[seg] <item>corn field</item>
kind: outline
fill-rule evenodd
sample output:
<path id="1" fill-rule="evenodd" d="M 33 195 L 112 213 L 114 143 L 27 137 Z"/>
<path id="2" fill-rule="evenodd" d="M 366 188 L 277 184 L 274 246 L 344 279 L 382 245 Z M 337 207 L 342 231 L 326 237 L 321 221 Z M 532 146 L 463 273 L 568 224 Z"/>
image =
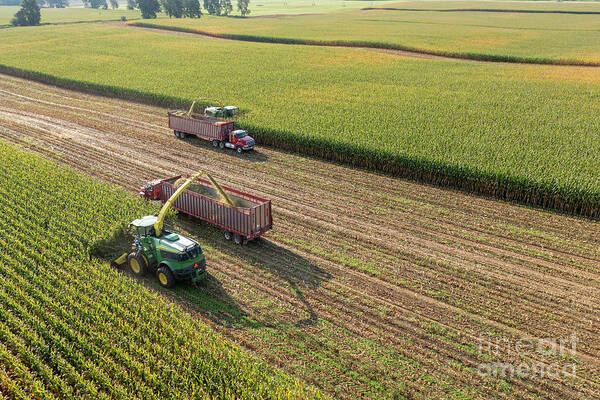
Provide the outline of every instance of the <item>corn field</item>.
<path id="1" fill-rule="evenodd" d="M 488 64 L 408 59 L 389 54 L 365 50 L 207 40 L 109 26 L 79 24 L 78 26 L 40 27 L 40 33 L 33 34 L 16 29 L 6 33 L 0 52 L 3 56 L 1 71 L 69 88 L 169 107 L 185 106 L 200 95 L 239 106 L 242 112 L 237 124 L 256 138 L 258 143 L 381 171 L 424 182 L 461 189 L 502 199 L 593 217 L 600 217 L 600 181 L 597 173 L 600 163 L 596 150 L 600 125 L 598 114 L 600 79 L 593 68 L 531 65 Z M 39 34 L 47 35 L 55 57 L 48 59 L 48 43 L 39 41 Z M 100 72 L 95 67 L 100 60 L 111 73 Z M 123 41 L 120 47 L 113 46 L 118 39 Z"/>
<path id="2" fill-rule="evenodd" d="M 447 2 L 425 2 L 404 2 L 400 5 L 388 3 L 342 13 L 292 16 L 284 18 L 238 18 L 225 25 L 220 18 L 209 16 L 199 19 L 162 19 L 134 22 L 134 25 L 197 33 L 229 39 L 258 42 L 376 48 L 413 51 L 425 54 L 467 59 L 509 62 L 547 64 L 600 65 L 599 48 L 600 34 L 595 28 L 600 9 L 596 2 L 551 3 L 547 2 L 493 2 L 489 1 Z M 560 42 L 554 39 L 560 35 Z"/>
<path id="3" fill-rule="evenodd" d="M 134 197 L 105 184 L 99 183 L 0 142 L 0 268 L 0 392 L 4 397 L 14 399 L 106 399 L 275 398 L 321 398 L 317 392 L 277 372 L 273 372 L 261 362 L 246 355 L 176 306 L 100 260 L 91 260 L 88 251 L 95 239 L 105 236 L 114 227 L 146 214 L 156 212 L 155 208 Z"/>

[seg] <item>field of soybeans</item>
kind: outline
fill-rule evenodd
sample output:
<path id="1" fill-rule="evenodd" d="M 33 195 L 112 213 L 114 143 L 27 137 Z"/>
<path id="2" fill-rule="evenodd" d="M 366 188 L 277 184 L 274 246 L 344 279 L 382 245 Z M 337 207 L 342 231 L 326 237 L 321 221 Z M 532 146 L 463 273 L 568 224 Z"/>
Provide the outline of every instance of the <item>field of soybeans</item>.
<path id="1" fill-rule="evenodd" d="M 79 24 L 8 29 L 0 46 L 2 70 L 61 85 L 173 107 L 200 98 L 216 99 L 241 107 L 240 127 L 248 128 L 260 143 L 383 171 L 428 182 L 595 217 L 600 213 L 599 157 L 595 149 L 600 143 L 600 137 L 589 133 L 600 130 L 599 98 L 600 78 L 595 69 L 580 67 L 526 65 L 409 58 L 382 51 L 213 40 L 104 24 Z"/>

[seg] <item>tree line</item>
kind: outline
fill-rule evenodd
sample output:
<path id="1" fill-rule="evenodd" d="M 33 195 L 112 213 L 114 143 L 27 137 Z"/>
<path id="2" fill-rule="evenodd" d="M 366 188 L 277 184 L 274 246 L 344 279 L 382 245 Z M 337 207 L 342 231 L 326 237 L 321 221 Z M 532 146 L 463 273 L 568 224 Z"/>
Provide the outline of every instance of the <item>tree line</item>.
<path id="1" fill-rule="evenodd" d="M 200 18 L 202 15 L 200 0 L 127 0 L 127 8 L 131 10 L 135 9 L 139 9 L 143 18 L 146 19 L 156 18 L 158 12 L 163 11 L 171 18 Z M 13 26 L 22 26 L 39 25 L 41 20 L 40 9 L 40 5 L 46 5 L 50 7 L 63 8 L 68 6 L 68 0 L 22 0 L 21 8 L 14 16 L 11 22 Z M 222 16 L 230 15 L 233 9 L 231 0 L 203 0 L 203 6 L 207 13 L 211 15 Z M 116 9 L 119 5 L 118 0 L 83 0 L 85 6 L 97 9 L 101 8 L 107 9 L 110 3 L 111 8 Z M 250 0 L 237 0 L 237 9 L 243 17 L 250 13 L 249 6 Z"/>
<path id="2" fill-rule="evenodd" d="M 193 18 L 197 18 L 201 17 L 202 13 L 199 0 L 127 0 L 127 5 L 129 9 L 139 8 L 143 19 L 156 18 L 156 14 L 162 10 L 170 17 L 179 18 L 186 17 Z M 228 16 L 233 10 L 231 0 L 203 0 L 203 6 L 207 13 L 211 15 L 222 16 Z M 245 16 L 250 13 L 249 6 L 250 0 L 237 0 L 237 8 L 241 15 Z"/>

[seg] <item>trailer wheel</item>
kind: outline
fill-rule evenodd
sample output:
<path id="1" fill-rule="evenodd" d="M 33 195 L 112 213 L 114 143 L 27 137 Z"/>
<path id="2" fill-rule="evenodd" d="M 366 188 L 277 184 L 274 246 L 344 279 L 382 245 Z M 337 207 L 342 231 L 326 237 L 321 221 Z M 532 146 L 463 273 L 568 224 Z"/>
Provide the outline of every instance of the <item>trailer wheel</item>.
<path id="1" fill-rule="evenodd" d="M 231 240 L 232 238 L 232 233 L 226 230 L 224 232 L 224 236 L 226 240 Z"/>
<path id="2" fill-rule="evenodd" d="M 213 140 L 212 143 L 213 147 L 218 147 L 219 145 L 219 141 L 217 140 Z"/>
<path id="3" fill-rule="evenodd" d="M 132 252 L 127 257 L 129 268 L 132 273 L 137 276 L 142 276 L 146 274 L 148 266 L 146 260 L 143 255 L 138 252 Z"/>
<path id="4" fill-rule="evenodd" d="M 234 243 L 237 245 L 242 245 L 243 243 L 243 239 L 240 234 L 235 234 L 233 238 L 234 238 Z"/>
<path id="5" fill-rule="evenodd" d="M 179 132 L 175 130 L 174 129 L 174 133 L 177 138 L 181 137 L 179 136 Z"/>
<path id="6" fill-rule="evenodd" d="M 238 154 L 242 154 L 243 150 L 242 147 L 237 147 L 236 150 Z"/>
<path id="7" fill-rule="evenodd" d="M 174 286 L 175 282 L 175 279 L 171 271 L 168 267 L 163 266 L 157 270 L 157 274 L 156 275 L 159 281 L 160 285 L 166 288 L 170 288 Z"/>
<path id="8" fill-rule="evenodd" d="M 224 141 L 220 141 L 219 143 L 219 147 L 222 149 L 224 149 L 225 146 L 225 142 Z"/>

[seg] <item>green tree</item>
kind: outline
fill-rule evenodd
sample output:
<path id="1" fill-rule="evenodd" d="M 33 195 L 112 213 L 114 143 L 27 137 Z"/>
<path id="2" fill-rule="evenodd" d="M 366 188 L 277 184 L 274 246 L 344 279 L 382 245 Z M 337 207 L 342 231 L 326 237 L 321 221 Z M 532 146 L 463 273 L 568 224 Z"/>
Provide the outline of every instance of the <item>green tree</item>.
<path id="1" fill-rule="evenodd" d="M 21 4 L 21 8 L 14 16 L 11 22 L 13 26 L 26 26 L 39 25 L 41 18 L 40 12 L 40 8 L 36 0 L 23 0 Z"/>
<path id="2" fill-rule="evenodd" d="M 204 0 L 204 7 L 210 15 L 220 15 L 221 13 L 221 9 L 220 0 Z"/>
<path id="3" fill-rule="evenodd" d="M 202 12 L 201 12 L 199 0 L 183 0 L 183 15 L 184 17 L 195 18 L 199 18 L 202 16 Z"/>
<path id="4" fill-rule="evenodd" d="M 117 9 L 119 6 L 118 0 L 109 0 L 110 4 L 112 9 Z"/>
<path id="5" fill-rule="evenodd" d="M 160 0 L 160 3 L 164 12 L 170 17 L 181 18 L 183 14 L 184 10 L 183 0 Z"/>
<path id="6" fill-rule="evenodd" d="M 149 19 L 156 18 L 156 13 L 160 11 L 160 5 L 158 0 L 136 0 L 137 7 L 139 8 L 141 12 L 142 18 Z"/>
<path id="7" fill-rule="evenodd" d="M 68 6 L 69 4 L 67 0 L 45 0 L 45 3 L 51 8 L 64 8 Z"/>
<path id="8" fill-rule="evenodd" d="M 237 8 L 239 12 L 240 12 L 242 16 L 247 16 L 251 12 L 249 8 L 249 6 L 250 0 L 238 0 L 237 3 Z"/>
<path id="9" fill-rule="evenodd" d="M 108 6 L 106 0 L 84 0 L 83 2 L 86 7 L 90 7 L 94 9 L 105 8 L 105 9 L 109 7 Z"/>
<path id="10" fill-rule="evenodd" d="M 220 14 L 217 15 L 228 15 L 232 12 L 233 8 L 232 5 L 231 0 L 220 0 Z"/>
<path id="11" fill-rule="evenodd" d="M 127 0 L 127 8 L 128 10 L 132 10 L 136 8 L 136 4 L 135 0 Z"/>

